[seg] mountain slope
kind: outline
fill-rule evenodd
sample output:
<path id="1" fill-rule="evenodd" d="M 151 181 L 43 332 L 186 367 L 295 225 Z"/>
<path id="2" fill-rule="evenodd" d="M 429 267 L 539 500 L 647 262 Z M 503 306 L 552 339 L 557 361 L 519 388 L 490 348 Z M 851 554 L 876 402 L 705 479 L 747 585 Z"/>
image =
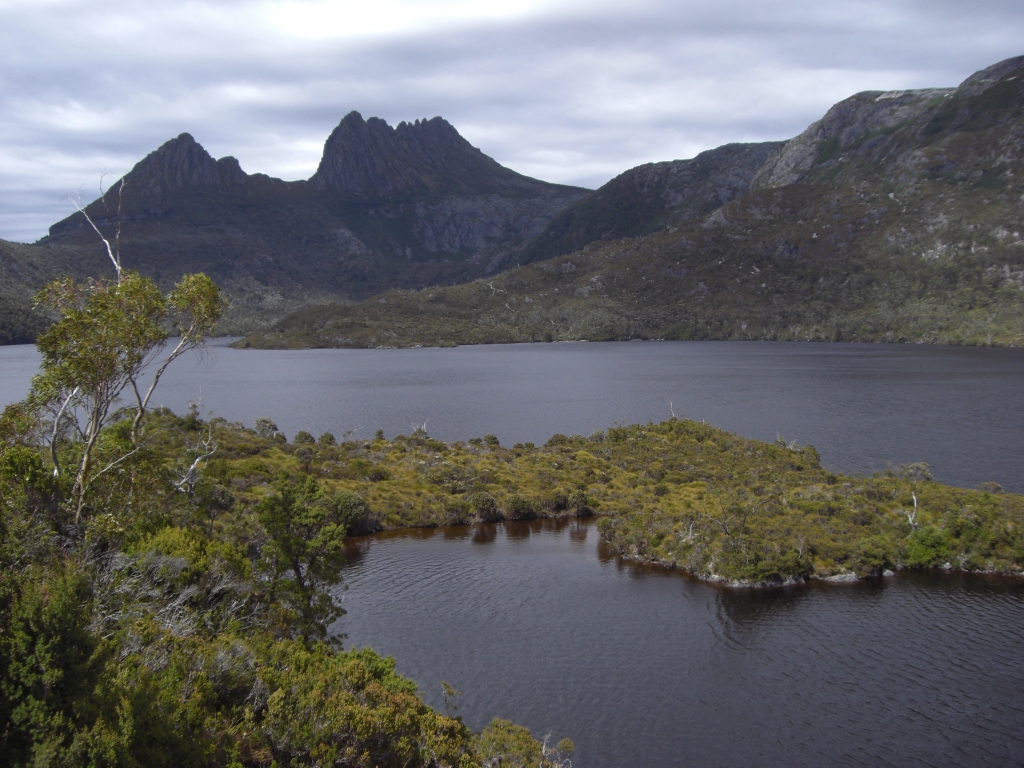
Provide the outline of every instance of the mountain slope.
<path id="1" fill-rule="evenodd" d="M 520 260 L 526 262 L 549 258 L 573 252 L 592 242 L 647 235 L 671 225 L 677 225 L 707 214 L 749 190 L 756 173 L 783 148 L 786 142 L 766 142 L 758 144 L 731 144 L 701 153 L 692 159 L 645 164 L 629 170 L 608 182 L 589 196 L 571 205 L 557 215 L 543 232 L 525 248 Z"/>
<path id="2" fill-rule="evenodd" d="M 466 285 L 413 292 L 393 291 L 365 304 L 305 311 L 285 319 L 273 332 L 246 340 L 256 346 L 386 346 L 564 339 L 693 338 L 854 340 L 1024 344 L 1024 57 L 1004 61 L 971 77 L 956 89 L 902 93 L 868 92 L 847 99 L 775 154 L 754 174 L 750 190 L 705 216 L 644 237 L 591 244 L 579 251 Z"/>
<path id="3" fill-rule="evenodd" d="M 412 287 L 464 281 L 508 267 L 524 244 L 537 235 L 557 212 L 590 191 L 526 178 L 502 166 L 473 147 L 440 117 L 392 128 L 383 121 L 350 113 L 328 138 L 318 172 L 308 181 L 286 182 L 260 174 L 246 174 L 233 157 L 216 160 L 187 133 L 170 140 L 141 161 L 103 197 L 86 209 L 108 234 L 121 204 L 123 264 L 152 277 L 166 288 L 186 272 L 204 271 L 225 288 L 233 304 L 221 329 L 235 332 L 263 326 L 298 306 L 327 301 L 359 299 L 392 287 Z M 45 277 L 64 273 L 61 258 L 92 264 L 104 247 L 78 212 L 51 227 L 49 235 L 32 247 L 6 247 L 5 264 L 21 260 L 54 267 Z M 0 311 L 11 302 L 0 297 Z"/>

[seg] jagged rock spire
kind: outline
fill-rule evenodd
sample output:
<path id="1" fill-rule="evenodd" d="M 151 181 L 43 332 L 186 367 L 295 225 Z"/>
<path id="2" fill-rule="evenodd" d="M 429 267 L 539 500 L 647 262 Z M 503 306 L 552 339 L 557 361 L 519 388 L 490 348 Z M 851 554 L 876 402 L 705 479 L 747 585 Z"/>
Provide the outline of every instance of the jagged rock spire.
<path id="1" fill-rule="evenodd" d="M 346 115 L 327 140 L 319 168 L 310 181 L 317 189 L 328 190 L 349 198 L 364 199 L 385 199 L 417 194 L 482 194 L 539 188 L 544 185 L 503 167 L 466 141 L 451 124 L 439 117 L 400 123 L 395 129 L 379 118 L 364 119 L 357 111 Z"/>

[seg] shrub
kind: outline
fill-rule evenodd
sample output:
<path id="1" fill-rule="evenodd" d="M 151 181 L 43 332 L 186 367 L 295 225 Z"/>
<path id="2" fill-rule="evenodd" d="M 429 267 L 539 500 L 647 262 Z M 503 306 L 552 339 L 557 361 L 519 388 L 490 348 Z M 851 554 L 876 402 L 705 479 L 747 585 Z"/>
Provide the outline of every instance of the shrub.
<path id="1" fill-rule="evenodd" d="M 950 556 L 949 545 L 946 534 L 933 526 L 924 526 L 911 534 L 906 541 L 906 564 L 911 567 L 926 567 L 942 563 L 948 560 Z"/>
<path id="2" fill-rule="evenodd" d="M 498 509 L 496 501 L 490 494 L 481 492 L 474 495 L 470 498 L 470 503 L 478 518 L 483 522 L 496 522 L 502 519 L 502 515 Z"/>
<path id="3" fill-rule="evenodd" d="M 318 439 L 318 443 L 322 445 L 329 446 L 334 446 L 337 442 L 335 436 L 330 432 L 323 432 Z"/>
<path id="4" fill-rule="evenodd" d="M 337 519 L 345 525 L 347 535 L 358 535 L 376 532 L 382 529 L 380 522 L 371 511 L 365 501 L 356 493 L 352 491 L 345 491 L 329 497 L 326 501 L 327 506 L 337 515 Z"/>
<path id="5" fill-rule="evenodd" d="M 461 525 L 470 522 L 472 515 L 471 504 L 463 500 L 455 499 L 447 499 L 444 503 L 445 525 Z"/>
<path id="6" fill-rule="evenodd" d="M 542 507 L 549 512 L 553 513 L 557 513 L 565 511 L 569 504 L 567 495 L 561 491 L 555 491 L 545 497 L 541 503 Z"/>
<path id="7" fill-rule="evenodd" d="M 578 517 L 582 517 L 589 516 L 593 514 L 592 510 L 589 505 L 590 501 L 584 489 L 575 489 L 569 496 L 567 500 L 568 507 L 575 512 Z"/>
<path id="8" fill-rule="evenodd" d="M 610 442 L 617 443 L 625 442 L 628 438 L 628 429 L 624 427 L 612 427 L 607 430 L 607 437 Z"/>
<path id="9" fill-rule="evenodd" d="M 258 436 L 266 438 L 273 437 L 278 431 L 278 426 L 271 419 L 264 417 L 260 417 L 255 420 L 254 425 L 254 430 Z"/>
<path id="10" fill-rule="evenodd" d="M 300 430 L 295 436 L 292 443 L 299 444 L 314 444 L 315 442 L 314 438 L 308 431 Z"/>
<path id="11" fill-rule="evenodd" d="M 516 725 L 509 721 L 495 718 L 480 734 L 478 744 L 480 755 L 488 766 L 504 764 L 526 768 L 539 768 L 545 761 L 541 746 L 531 736 L 529 730 L 522 726 Z"/>
<path id="12" fill-rule="evenodd" d="M 508 497 L 507 504 L 508 509 L 507 518 L 514 520 L 528 520 L 536 517 L 536 510 L 533 502 L 517 494 L 513 494 Z"/>
<path id="13" fill-rule="evenodd" d="M 897 555 L 895 547 L 888 537 L 880 534 L 862 539 L 856 544 L 856 558 L 859 562 L 859 567 L 853 568 L 861 575 L 879 572 L 893 563 Z"/>

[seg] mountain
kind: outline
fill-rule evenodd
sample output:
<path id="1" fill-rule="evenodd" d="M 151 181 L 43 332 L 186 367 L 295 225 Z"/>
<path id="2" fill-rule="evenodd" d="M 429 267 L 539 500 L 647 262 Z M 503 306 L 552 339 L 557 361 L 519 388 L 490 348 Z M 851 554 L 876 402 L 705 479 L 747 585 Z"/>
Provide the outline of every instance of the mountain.
<path id="1" fill-rule="evenodd" d="M 690 338 L 899 341 L 1024 345 L 1024 56 L 1001 62 L 968 78 L 957 88 L 856 94 L 834 106 L 823 118 L 782 146 L 722 147 L 723 157 L 740 158 L 731 174 L 715 163 L 701 167 L 713 152 L 683 163 L 640 166 L 559 213 L 523 255 L 551 248 L 558 256 L 463 285 L 414 291 L 393 290 L 360 305 L 309 308 L 285 318 L 272 331 L 245 339 L 250 346 L 394 346 L 564 339 Z M 736 180 L 722 195 L 732 199 L 711 210 L 716 173 Z M 691 174 L 677 206 L 670 191 L 672 173 Z M 608 241 L 602 222 L 609 222 L 607 235 L 643 235 Z"/>
<path id="2" fill-rule="evenodd" d="M 678 225 L 711 212 L 749 190 L 757 172 L 785 146 L 786 142 L 767 142 L 755 144 L 730 144 L 703 152 L 692 159 L 645 164 L 629 170 L 608 182 L 593 194 L 571 205 L 555 216 L 545 230 L 526 247 L 519 260 L 524 263 L 571 253 L 594 241 L 646 235 L 672 225 Z"/>
<path id="3" fill-rule="evenodd" d="M 546 183 L 517 174 L 484 155 L 441 118 L 399 124 L 395 129 L 376 117 L 366 120 L 352 111 L 328 137 L 317 172 L 307 181 L 286 182 L 260 174 L 246 174 L 232 156 L 216 160 L 186 132 L 167 142 L 138 163 L 124 178 L 85 210 L 108 234 L 121 206 L 123 264 L 168 286 L 187 272 L 205 271 L 228 292 L 232 306 L 221 327 L 226 332 L 248 331 L 268 324 L 293 309 L 315 302 L 362 299 L 385 289 L 467 281 L 509 267 L 522 249 L 564 207 L 589 194 L 589 190 Z M 55 274 L 109 274 L 102 245 L 81 214 L 77 213 L 52 226 L 48 235 L 33 246 L 0 245 L 0 272 L 25 272 L 14 293 L 25 296 Z M 0 320 L 23 315 L 24 300 L 0 295 Z M 32 332 L 28 326 L 16 332 L 12 324 L 9 337 Z"/>

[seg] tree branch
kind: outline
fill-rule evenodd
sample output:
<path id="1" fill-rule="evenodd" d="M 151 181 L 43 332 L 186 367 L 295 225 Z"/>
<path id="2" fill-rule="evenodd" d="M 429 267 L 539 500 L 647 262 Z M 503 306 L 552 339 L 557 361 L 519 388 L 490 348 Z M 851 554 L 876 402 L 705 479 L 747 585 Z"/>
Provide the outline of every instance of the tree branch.
<path id="1" fill-rule="evenodd" d="M 56 449 L 56 442 L 59 424 L 64 412 L 71 400 L 79 392 L 79 387 L 75 387 L 69 394 L 55 417 L 51 438 L 50 446 L 51 456 L 54 466 L 53 477 L 58 477 L 60 473 L 60 465 Z"/>
<path id="2" fill-rule="evenodd" d="M 100 238 L 106 247 L 108 255 L 115 269 L 118 283 L 120 283 L 122 270 L 119 257 L 119 245 L 117 255 L 108 240 L 103 234 L 86 211 L 86 209 L 79 204 L 78 200 L 67 196 L 66 199 L 70 201 L 80 213 L 84 216 L 86 220 Z M 101 200 L 103 199 L 102 190 L 102 180 L 101 183 Z"/>

